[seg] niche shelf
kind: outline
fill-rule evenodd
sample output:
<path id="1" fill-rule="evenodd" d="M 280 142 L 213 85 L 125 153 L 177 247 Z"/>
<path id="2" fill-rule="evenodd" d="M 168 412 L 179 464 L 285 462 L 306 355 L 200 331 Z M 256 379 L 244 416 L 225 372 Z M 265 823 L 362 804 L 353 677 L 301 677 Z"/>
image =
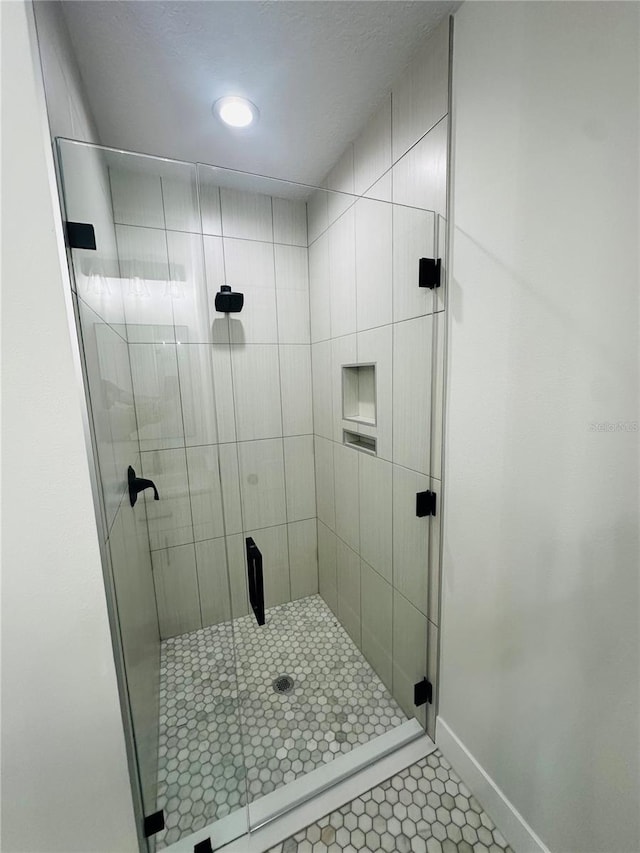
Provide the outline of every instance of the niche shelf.
<path id="1" fill-rule="evenodd" d="M 343 430 L 343 441 L 344 445 L 372 455 L 376 455 L 376 438 L 369 436 L 356 433 L 347 430 Z"/>
<path id="2" fill-rule="evenodd" d="M 373 362 L 368 364 L 342 365 L 342 397 L 343 419 L 371 426 L 376 426 L 376 366 Z"/>

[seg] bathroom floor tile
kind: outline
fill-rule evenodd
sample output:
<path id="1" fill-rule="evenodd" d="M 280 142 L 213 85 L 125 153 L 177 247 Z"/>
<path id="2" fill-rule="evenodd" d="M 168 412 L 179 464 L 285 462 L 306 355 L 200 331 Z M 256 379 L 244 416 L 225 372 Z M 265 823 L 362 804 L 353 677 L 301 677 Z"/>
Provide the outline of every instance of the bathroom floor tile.
<path id="1" fill-rule="evenodd" d="M 158 808 L 164 810 L 166 830 L 156 836 L 158 850 L 280 787 L 404 722 L 406 717 L 319 594 L 267 609 L 265 625 L 260 627 L 252 615 L 169 639 L 162 643 L 161 664 Z M 293 682 L 280 683 L 281 693 L 274 684 L 285 675 Z"/>
<path id="2" fill-rule="evenodd" d="M 437 750 L 425 758 L 274 847 L 265 853 L 337 853 L 341 851 L 371 853 L 382 851 L 389 853 L 514 853 L 478 802 L 455 773 L 440 752 Z"/>

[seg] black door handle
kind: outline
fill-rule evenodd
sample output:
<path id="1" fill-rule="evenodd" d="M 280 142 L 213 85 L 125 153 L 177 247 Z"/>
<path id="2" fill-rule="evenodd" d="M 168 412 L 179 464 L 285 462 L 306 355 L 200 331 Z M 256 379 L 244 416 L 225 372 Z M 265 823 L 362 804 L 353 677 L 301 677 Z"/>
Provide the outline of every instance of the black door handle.
<path id="1" fill-rule="evenodd" d="M 158 490 L 152 480 L 137 477 L 133 468 L 129 465 L 128 470 L 128 481 L 129 493 L 131 508 L 136 504 L 138 493 L 148 488 L 152 488 L 154 492 L 154 500 L 159 500 Z"/>
<path id="2" fill-rule="evenodd" d="M 246 537 L 246 548 L 249 594 L 250 603 L 257 621 L 258 625 L 265 625 L 264 597 L 263 568 L 262 554 L 251 537 Z"/>

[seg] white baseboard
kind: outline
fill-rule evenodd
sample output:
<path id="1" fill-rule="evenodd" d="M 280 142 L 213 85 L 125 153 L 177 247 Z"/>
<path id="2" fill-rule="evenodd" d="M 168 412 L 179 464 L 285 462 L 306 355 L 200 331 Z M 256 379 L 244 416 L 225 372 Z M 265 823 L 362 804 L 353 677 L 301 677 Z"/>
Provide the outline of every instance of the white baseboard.
<path id="1" fill-rule="evenodd" d="M 478 800 L 516 853 L 550 853 L 550 851 L 466 747 L 442 718 L 438 717 L 436 723 L 436 744 L 446 758 Z"/>

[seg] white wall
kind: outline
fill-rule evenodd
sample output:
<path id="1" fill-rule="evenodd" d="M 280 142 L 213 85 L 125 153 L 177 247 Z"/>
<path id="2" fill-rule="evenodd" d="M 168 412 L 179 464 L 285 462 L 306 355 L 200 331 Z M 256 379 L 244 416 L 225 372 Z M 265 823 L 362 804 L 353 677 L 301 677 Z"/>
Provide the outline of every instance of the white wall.
<path id="1" fill-rule="evenodd" d="M 638 826 L 638 248 L 638 8 L 636 3 L 466 3 L 455 16 L 454 73 L 453 237 L 448 385 L 440 716 L 551 851 L 625 853 L 640 849 Z M 629 423 L 628 431 L 597 431 L 592 424 Z"/>
<path id="2" fill-rule="evenodd" d="M 109 853 L 137 850 L 126 758 L 83 431 L 78 354 L 69 331 L 70 290 L 60 271 L 64 260 L 60 219 L 52 195 L 53 167 L 47 132 L 41 78 L 34 70 L 35 45 L 29 41 L 29 6 L 22 3 L 2 3 L 3 187 L 3 423 L 2 772 L 2 847 L 4 851 L 103 851 Z"/>

